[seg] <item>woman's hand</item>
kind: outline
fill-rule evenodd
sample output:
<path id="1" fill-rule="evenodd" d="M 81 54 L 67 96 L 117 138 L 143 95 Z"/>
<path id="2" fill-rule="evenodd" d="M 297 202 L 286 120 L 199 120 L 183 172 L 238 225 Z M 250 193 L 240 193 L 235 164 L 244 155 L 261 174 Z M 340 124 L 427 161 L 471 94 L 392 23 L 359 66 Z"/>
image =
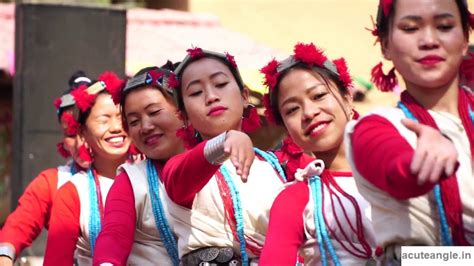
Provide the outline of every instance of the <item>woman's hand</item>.
<path id="1" fill-rule="evenodd" d="M 255 157 L 255 154 L 253 148 L 253 144 L 249 136 L 243 132 L 234 130 L 227 131 L 226 139 L 224 145 L 224 153 L 229 156 L 232 162 L 236 169 L 237 174 L 240 175 L 243 182 L 246 182 L 248 177 L 249 171 Z"/>
<path id="2" fill-rule="evenodd" d="M 453 143 L 445 137 L 437 130 L 429 126 L 423 125 L 408 119 L 403 119 L 402 124 L 418 136 L 417 145 L 410 168 L 412 174 L 418 175 L 418 184 L 422 185 L 426 182 L 434 183 L 438 182 L 442 175 L 450 176 L 454 173 L 456 166 L 458 155 L 457 151 Z"/>

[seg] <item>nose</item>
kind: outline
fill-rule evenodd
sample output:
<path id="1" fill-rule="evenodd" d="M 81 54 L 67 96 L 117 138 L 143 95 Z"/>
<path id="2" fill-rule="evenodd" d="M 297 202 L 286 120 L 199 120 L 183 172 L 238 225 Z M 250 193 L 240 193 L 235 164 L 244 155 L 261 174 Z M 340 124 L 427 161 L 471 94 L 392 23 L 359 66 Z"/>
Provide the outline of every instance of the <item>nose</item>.
<path id="1" fill-rule="evenodd" d="M 117 117 L 115 118 L 110 120 L 110 132 L 112 132 L 114 133 L 123 131 L 122 121 L 121 117 Z"/>
<path id="2" fill-rule="evenodd" d="M 439 38 L 437 30 L 431 27 L 425 27 L 425 28 L 422 32 L 421 36 L 419 40 L 419 45 L 421 50 L 429 50 L 439 48 L 440 43 L 439 42 Z"/>
<path id="3" fill-rule="evenodd" d="M 221 99 L 220 98 L 215 90 L 211 88 L 210 88 L 205 91 L 206 96 L 206 105 L 210 105 L 215 102 L 217 102 Z"/>
<path id="4" fill-rule="evenodd" d="M 142 135 L 147 134 L 153 130 L 153 124 L 148 120 L 150 119 L 143 119 L 142 123 L 141 124 L 140 132 Z"/>
<path id="5" fill-rule="evenodd" d="M 321 109 L 313 103 L 308 103 L 303 106 L 303 117 L 302 115 L 303 122 L 304 122 L 308 123 L 312 121 L 314 117 L 318 116 L 321 112 Z"/>

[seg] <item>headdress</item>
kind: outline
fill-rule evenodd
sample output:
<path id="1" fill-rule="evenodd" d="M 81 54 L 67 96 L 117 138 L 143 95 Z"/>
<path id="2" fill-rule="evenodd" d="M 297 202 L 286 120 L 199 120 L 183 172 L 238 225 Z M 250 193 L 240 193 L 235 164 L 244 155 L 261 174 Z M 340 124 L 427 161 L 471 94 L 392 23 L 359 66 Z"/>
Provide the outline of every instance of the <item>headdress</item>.
<path id="1" fill-rule="evenodd" d="M 323 51 L 315 46 L 313 43 L 307 44 L 299 43 L 294 46 L 294 54 L 282 61 L 273 60 L 260 70 L 263 75 L 264 73 L 264 83 L 268 88 L 268 93 L 264 94 L 263 102 L 265 109 L 265 116 L 269 122 L 276 124 L 282 124 L 281 117 L 276 111 L 277 107 L 275 91 L 283 73 L 296 66 L 301 65 L 311 68 L 325 69 L 337 77 L 337 79 L 346 90 L 352 87 L 352 80 L 350 75 L 344 58 L 340 58 L 332 61 L 326 57 Z"/>

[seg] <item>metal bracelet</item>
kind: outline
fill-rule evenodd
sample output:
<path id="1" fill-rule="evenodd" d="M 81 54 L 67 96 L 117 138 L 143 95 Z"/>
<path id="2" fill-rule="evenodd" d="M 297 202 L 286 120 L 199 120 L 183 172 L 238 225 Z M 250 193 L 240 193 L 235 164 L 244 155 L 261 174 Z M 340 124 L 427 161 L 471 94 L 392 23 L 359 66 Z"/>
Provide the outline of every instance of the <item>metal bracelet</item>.
<path id="1" fill-rule="evenodd" d="M 0 256 L 3 256 L 8 257 L 14 261 L 16 256 L 15 257 L 15 252 L 14 248 L 11 247 L 7 245 L 1 245 L 0 243 Z"/>
<path id="2" fill-rule="evenodd" d="M 210 163 L 214 165 L 218 165 L 222 164 L 225 160 L 227 160 L 229 156 L 224 153 L 224 145 L 226 138 L 226 136 L 227 132 L 224 132 L 219 135 L 207 141 L 204 148 L 204 155 L 207 161 Z"/>

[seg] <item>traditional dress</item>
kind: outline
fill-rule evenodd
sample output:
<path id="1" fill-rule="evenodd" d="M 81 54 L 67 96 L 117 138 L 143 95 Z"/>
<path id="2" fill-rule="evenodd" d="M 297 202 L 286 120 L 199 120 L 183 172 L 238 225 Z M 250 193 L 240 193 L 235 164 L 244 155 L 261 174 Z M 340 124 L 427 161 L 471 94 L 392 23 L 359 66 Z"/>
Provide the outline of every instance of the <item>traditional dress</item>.
<path id="1" fill-rule="evenodd" d="M 206 141 L 199 144 L 191 150 L 170 159 L 167 163 L 163 171 L 164 184 L 169 196 L 177 204 L 170 204 L 169 209 L 175 223 L 175 232 L 178 237 L 178 246 L 180 257 L 202 248 L 211 247 L 229 247 L 233 249 L 235 254 L 241 255 L 241 243 L 235 231 L 235 217 L 229 216 L 229 212 L 235 214 L 232 204 L 230 184 L 226 183 L 224 175 L 230 178 L 239 196 L 246 247 L 246 252 L 252 263 L 257 263 L 260 250 L 264 242 L 268 224 L 269 211 L 272 203 L 283 185 L 283 181 L 270 164 L 256 157 L 250 169 L 247 183 L 242 182 L 230 160 L 226 160 L 222 165 L 214 165 L 207 161 L 204 155 L 204 148 Z"/>
<path id="2" fill-rule="evenodd" d="M 49 226 L 50 215 L 53 199 L 59 187 L 70 180 L 76 168 L 71 160 L 70 162 L 65 165 L 45 170 L 38 175 L 28 186 L 19 200 L 17 208 L 8 217 L 0 233 L 0 243 L 11 243 L 15 248 L 16 257 L 18 256 L 24 248 L 28 247 L 38 237 L 44 226 L 47 230 Z"/>
<path id="3" fill-rule="evenodd" d="M 321 265 L 321 257 L 318 240 L 316 236 L 314 196 L 306 181 L 295 181 L 279 194 L 274 203 L 270 215 L 270 223 L 267 238 L 260 262 L 261 265 L 295 265 L 299 254 L 306 265 Z M 355 186 L 355 182 L 350 172 L 333 172 L 323 178 L 333 178 L 340 190 L 329 190 L 327 186 L 323 186 L 323 204 L 324 220 L 330 234 L 330 239 L 336 255 L 341 265 L 364 265 L 370 259 L 375 248 L 375 240 L 371 222 L 371 213 L 369 204 L 360 194 Z M 345 195 L 351 195 L 361 213 L 357 213 L 352 201 Z M 361 223 L 363 229 L 358 233 L 356 229 Z"/>
<path id="4" fill-rule="evenodd" d="M 107 198 L 104 219 L 104 226 L 98 238 L 94 256 L 94 265 L 99 265 L 107 262 L 116 265 L 173 265 L 156 224 L 152 203 L 152 199 L 149 193 L 150 189 L 147 172 L 147 160 L 134 164 L 126 163 L 119 168 L 121 172 L 116 178 Z M 160 199 L 164 208 L 165 217 L 168 221 L 170 219 L 167 207 L 168 198 L 161 182 L 159 182 L 159 193 Z M 159 163 L 153 163 L 160 177 L 163 165 Z"/>
<path id="5" fill-rule="evenodd" d="M 89 182 L 89 176 L 86 172 L 82 171 L 73 176 L 70 181 L 65 184 L 59 189 L 53 202 L 46 250 L 44 260 L 44 265 L 73 265 L 75 254 L 79 265 L 92 265 L 92 258 L 90 236 L 91 204 L 98 205 L 99 210 L 104 207 L 101 199 L 105 199 L 110 188 L 114 180 L 110 178 L 100 176 L 96 179 L 99 193 L 97 193 L 98 202 L 91 202 Z"/>
<path id="6" fill-rule="evenodd" d="M 420 105 L 405 91 L 402 95 L 402 108 L 386 108 L 377 110 L 358 121 L 349 124 L 346 133 L 347 155 L 352 166 L 359 190 L 371 204 L 373 222 L 377 244 L 383 247 L 409 245 L 442 245 L 444 237 L 452 237 L 453 244 L 464 245 L 474 244 L 474 188 L 474 175 L 472 155 L 474 144 L 474 134 L 472 110 L 473 105 L 472 94 L 460 88 L 459 105 L 460 119 L 448 113 L 426 110 Z M 417 176 L 410 173 L 410 166 L 417 143 L 417 136 L 401 124 L 402 118 L 407 118 L 407 114 L 411 114 L 422 123 L 437 126 L 442 134 L 451 140 L 458 152 L 459 166 L 454 175 L 448 177 L 444 176 L 439 183 L 441 188 L 441 200 L 444 207 L 445 215 L 440 215 L 436 195 L 432 192 L 436 184 L 428 182 L 422 185 L 417 185 Z M 441 217 L 451 229 L 443 237 Z M 445 189 L 446 182 L 454 182 L 454 188 Z"/>

